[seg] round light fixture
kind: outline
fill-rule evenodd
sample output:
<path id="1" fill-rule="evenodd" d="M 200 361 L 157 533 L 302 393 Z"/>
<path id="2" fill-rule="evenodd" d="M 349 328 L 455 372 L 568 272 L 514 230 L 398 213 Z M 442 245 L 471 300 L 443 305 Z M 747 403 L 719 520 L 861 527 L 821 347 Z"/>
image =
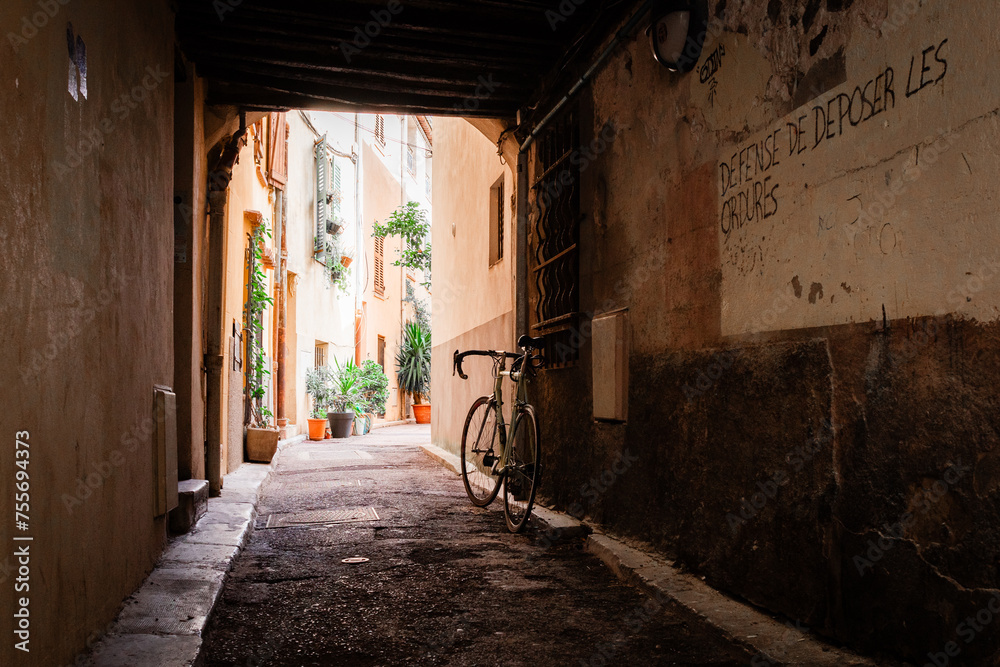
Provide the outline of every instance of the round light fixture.
<path id="1" fill-rule="evenodd" d="M 671 71 L 681 73 L 692 71 L 701 55 L 702 44 L 693 31 L 695 11 L 687 0 L 663 0 L 653 6 L 651 13 L 651 22 L 646 32 L 650 37 L 654 58 L 662 65 Z"/>

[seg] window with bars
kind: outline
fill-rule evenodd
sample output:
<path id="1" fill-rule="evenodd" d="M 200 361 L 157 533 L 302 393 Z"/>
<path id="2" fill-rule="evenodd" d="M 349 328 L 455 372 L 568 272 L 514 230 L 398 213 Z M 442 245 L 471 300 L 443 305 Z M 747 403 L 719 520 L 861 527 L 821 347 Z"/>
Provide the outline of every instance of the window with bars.
<path id="1" fill-rule="evenodd" d="M 316 343 L 314 350 L 314 366 L 318 367 L 327 366 L 327 344 L 323 343 Z"/>
<path id="2" fill-rule="evenodd" d="M 374 289 L 376 294 L 383 297 L 385 292 L 384 269 L 384 237 L 376 235 L 374 245 Z"/>
<path id="3" fill-rule="evenodd" d="M 383 115 L 375 115 L 375 138 L 378 145 L 384 147 L 386 142 L 385 137 L 385 128 Z"/>
<path id="4" fill-rule="evenodd" d="M 580 175 L 579 162 L 569 158 L 579 146 L 579 110 L 575 107 L 568 110 L 545 131 L 534 146 L 534 180 L 532 186 L 537 215 L 529 237 L 529 284 L 531 291 L 531 327 L 534 334 L 544 336 L 546 340 L 546 354 L 550 368 L 575 364 L 579 357 L 578 336 L 573 336 L 578 325 L 579 303 L 579 273 Z"/>
<path id="5" fill-rule="evenodd" d="M 504 220 L 504 177 L 502 176 L 494 183 L 490 190 L 490 234 L 489 265 L 493 266 L 503 258 Z"/>

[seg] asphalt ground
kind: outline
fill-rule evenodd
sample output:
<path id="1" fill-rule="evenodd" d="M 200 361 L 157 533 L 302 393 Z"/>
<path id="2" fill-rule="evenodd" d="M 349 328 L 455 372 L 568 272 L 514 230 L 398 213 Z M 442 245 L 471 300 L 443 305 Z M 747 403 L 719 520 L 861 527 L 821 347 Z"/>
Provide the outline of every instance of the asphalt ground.
<path id="1" fill-rule="evenodd" d="M 254 534 L 236 561 L 207 628 L 203 656 L 208 667 L 236 666 L 529 665 L 750 665 L 754 656 L 681 609 L 622 583 L 577 540 L 549 546 L 530 524 L 526 533 L 514 536 L 505 529 L 501 497 L 485 510 L 471 506 L 459 477 L 437 464 L 417 447 L 430 441 L 429 427 L 403 426 L 376 430 L 363 437 L 296 444 L 284 449 L 260 504 Z M 342 562 L 353 557 L 368 558 L 359 564 Z"/>

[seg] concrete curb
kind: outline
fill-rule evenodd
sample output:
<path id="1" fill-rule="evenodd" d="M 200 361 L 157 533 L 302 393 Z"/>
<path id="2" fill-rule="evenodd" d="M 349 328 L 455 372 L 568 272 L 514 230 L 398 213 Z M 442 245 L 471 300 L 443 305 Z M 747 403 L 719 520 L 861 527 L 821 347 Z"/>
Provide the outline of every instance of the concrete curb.
<path id="1" fill-rule="evenodd" d="M 169 540 L 154 568 L 137 591 L 125 600 L 115 620 L 82 664 L 95 667 L 196 667 L 202 664 L 203 634 L 236 557 L 247 543 L 253 531 L 259 502 L 284 449 L 305 440 L 306 434 L 279 441 L 277 451 L 270 464 L 245 463 L 237 470 L 223 478 L 223 488 L 219 498 L 210 498 L 208 511 L 189 533 Z"/>
<path id="2" fill-rule="evenodd" d="M 808 628 L 782 623 L 759 610 L 732 599 L 712 588 L 696 576 L 678 571 L 663 557 L 631 547 L 605 534 L 594 532 L 591 526 L 564 513 L 536 505 L 531 520 L 540 523 L 540 541 L 544 547 L 558 540 L 586 536 L 585 548 L 604 562 L 621 580 L 638 587 L 656 599 L 670 601 L 715 628 L 732 641 L 755 653 L 755 665 L 865 666 L 874 667 L 878 664 L 866 658 L 829 645 L 808 632 Z M 460 475 L 461 458 L 434 445 L 421 445 L 421 449 L 429 456 L 456 474 Z"/>

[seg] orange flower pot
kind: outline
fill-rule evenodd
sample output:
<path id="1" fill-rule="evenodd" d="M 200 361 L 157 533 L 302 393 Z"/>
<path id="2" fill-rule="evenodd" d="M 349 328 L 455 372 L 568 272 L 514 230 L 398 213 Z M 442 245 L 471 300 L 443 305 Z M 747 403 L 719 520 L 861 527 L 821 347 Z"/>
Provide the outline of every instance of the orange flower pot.
<path id="1" fill-rule="evenodd" d="M 431 404 L 414 404 L 412 407 L 416 423 L 419 424 L 430 424 L 431 420 Z"/>
<path id="2" fill-rule="evenodd" d="M 308 427 L 310 440 L 323 440 L 325 435 L 327 420 L 324 418 L 316 419 L 312 418 L 308 418 Z"/>

